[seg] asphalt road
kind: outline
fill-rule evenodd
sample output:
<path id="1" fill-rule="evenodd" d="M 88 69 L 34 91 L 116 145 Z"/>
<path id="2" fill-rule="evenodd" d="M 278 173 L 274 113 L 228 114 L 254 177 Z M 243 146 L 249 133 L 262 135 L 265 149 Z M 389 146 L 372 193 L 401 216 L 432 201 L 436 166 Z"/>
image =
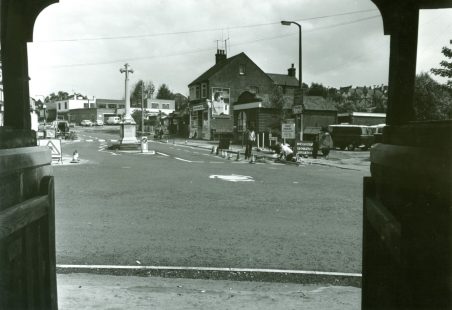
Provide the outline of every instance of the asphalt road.
<path id="1" fill-rule="evenodd" d="M 68 157 L 75 149 L 80 153 L 81 164 L 54 165 L 53 171 L 56 178 L 56 204 L 57 264 L 155 265 L 252 268 L 268 268 L 348 272 L 361 272 L 362 214 L 362 178 L 370 172 L 314 165 L 300 166 L 267 163 L 253 165 L 243 161 L 231 161 L 213 155 L 207 150 L 168 143 L 150 142 L 148 148 L 156 151 L 155 156 L 129 152 L 115 152 L 105 148 L 111 139 L 118 139 L 117 126 L 100 128 L 77 129 L 82 142 L 64 142 L 63 151 Z"/>

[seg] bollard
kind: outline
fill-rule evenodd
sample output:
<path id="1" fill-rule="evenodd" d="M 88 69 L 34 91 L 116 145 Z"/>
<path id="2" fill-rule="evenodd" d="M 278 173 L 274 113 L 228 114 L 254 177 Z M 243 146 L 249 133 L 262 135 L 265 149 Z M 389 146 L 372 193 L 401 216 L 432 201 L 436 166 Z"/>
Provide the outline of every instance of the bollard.
<path id="1" fill-rule="evenodd" d="M 237 154 L 236 161 L 239 161 L 240 159 L 240 151 L 237 151 Z"/>
<path id="2" fill-rule="evenodd" d="M 213 154 L 215 150 L 215 146 L 212 146 L 211 153 L 212 154 Z"/>
<path id="3" fill-rule="evenodd" d="M 76 149 L 73 153 L 73 157 L 71 163 L 79 163 L 80 161 L 79 156 L 79 154 Z"/>
<path id="4" fill-rule="evenodd" d="M 219 153 L 219 148 L 217 146 L 216 150 L 216 154 L 218 157 Z"/>
<path id="5" fill-rule="evenodd" d="M 141 152 L 143 153 L 147 153 L 148 151 L 148 138 L 145 136 L 144 135 L 141 139 Z"/>
<path id="6" fill-rule="evenodd" d="M 254 153 L 251 157 L 250 163 L 253 164 L 256 162 L 255 156 Z"/>
<path id="7" fill-rule="evenodd" d="M 227 158 L 229 161 L 232 157 L 231 152 L 228 151 L 227 154 Z"/>

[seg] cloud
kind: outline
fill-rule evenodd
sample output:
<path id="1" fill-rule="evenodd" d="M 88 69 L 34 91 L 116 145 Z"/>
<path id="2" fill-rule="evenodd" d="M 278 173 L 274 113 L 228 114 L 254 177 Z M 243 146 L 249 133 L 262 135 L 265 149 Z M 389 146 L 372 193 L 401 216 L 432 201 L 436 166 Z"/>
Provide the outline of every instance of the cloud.
<path id="1" fill-rule="evenodd" d="M 380 14 L 371 1 L 343 0 L 282 0 L 278 1 L 262 0 L 190 0 L 186 1 L 170 0 L 77 0 L 60 0 L 60 3 L 50 6 L 39 16 L 35 26 L 34 36 L 36 43 L 29 44 L 29 63 L 31 94 L 46 94 L 59 90 L 83 92 L 90 96 L 109 98 L 123 98 L 123 77 L 118 70 L 127 61 L 136 72 L 131 76 L 131 84 L 140 79 L 151 80 L 157 85 L 165 83 L 174 91 L 188 94 L 187 85 L 214 64 L 214 56 L 218 41 L 228 39 L 228 57 L 244 51 L 264 72 L 285 73 L 293 62 L 298 70 L 298 29 L 294 26 L 281 26 L 280 20 L 291 20 L 300 22 L 303 27 L 303 82 L 316 82 L 331 86 L 356 85 L 369 85 L 387 83 L 389 46 L 388 37 L 383 35 L 381 17 L 365 20 L 358 20 Z M 437 21 L 446 19 L 435 16 L 434 21 L 429 23 L 425 35 L 421 34 L 420 42 L 431 33 L 438 34 Z M 421 67 L 432 65 L 427 59 L 433 53 L 420 50 Z M 337 15 L 343 12 L 374 10 L 350 15 Z M 439 55 L 441 47 L 435 47 L 435 52 Z M 96 40 L 86 39 L 103 38 Z M 445 43 L 439 40 L 440 45 Z"/>

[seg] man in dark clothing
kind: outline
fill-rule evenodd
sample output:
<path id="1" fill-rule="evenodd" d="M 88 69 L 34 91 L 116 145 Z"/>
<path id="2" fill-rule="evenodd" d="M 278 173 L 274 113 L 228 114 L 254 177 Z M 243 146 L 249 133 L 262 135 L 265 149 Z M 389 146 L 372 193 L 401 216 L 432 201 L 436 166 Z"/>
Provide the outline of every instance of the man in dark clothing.
<path id="1" fill-rule="evenodd" d="M 244 134 L 245 150 L 245 160 L 251 158 L 252 151 L 252 147 L 256 138 L 256 136 L 253 128 L 252 127 L 249 129 L 247 128 Z"/>

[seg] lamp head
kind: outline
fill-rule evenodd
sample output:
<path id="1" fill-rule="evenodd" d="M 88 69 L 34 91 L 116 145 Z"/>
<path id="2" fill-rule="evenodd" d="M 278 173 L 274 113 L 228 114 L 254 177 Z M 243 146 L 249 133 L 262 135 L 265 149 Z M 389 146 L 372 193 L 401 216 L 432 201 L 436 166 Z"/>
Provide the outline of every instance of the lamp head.
<path id="1" fill-rule="evenodd" d="M 281 21 L 281 24 L 284 25 L 288 26 L 291 25 L 292 22 L 288 21 Z"/>

